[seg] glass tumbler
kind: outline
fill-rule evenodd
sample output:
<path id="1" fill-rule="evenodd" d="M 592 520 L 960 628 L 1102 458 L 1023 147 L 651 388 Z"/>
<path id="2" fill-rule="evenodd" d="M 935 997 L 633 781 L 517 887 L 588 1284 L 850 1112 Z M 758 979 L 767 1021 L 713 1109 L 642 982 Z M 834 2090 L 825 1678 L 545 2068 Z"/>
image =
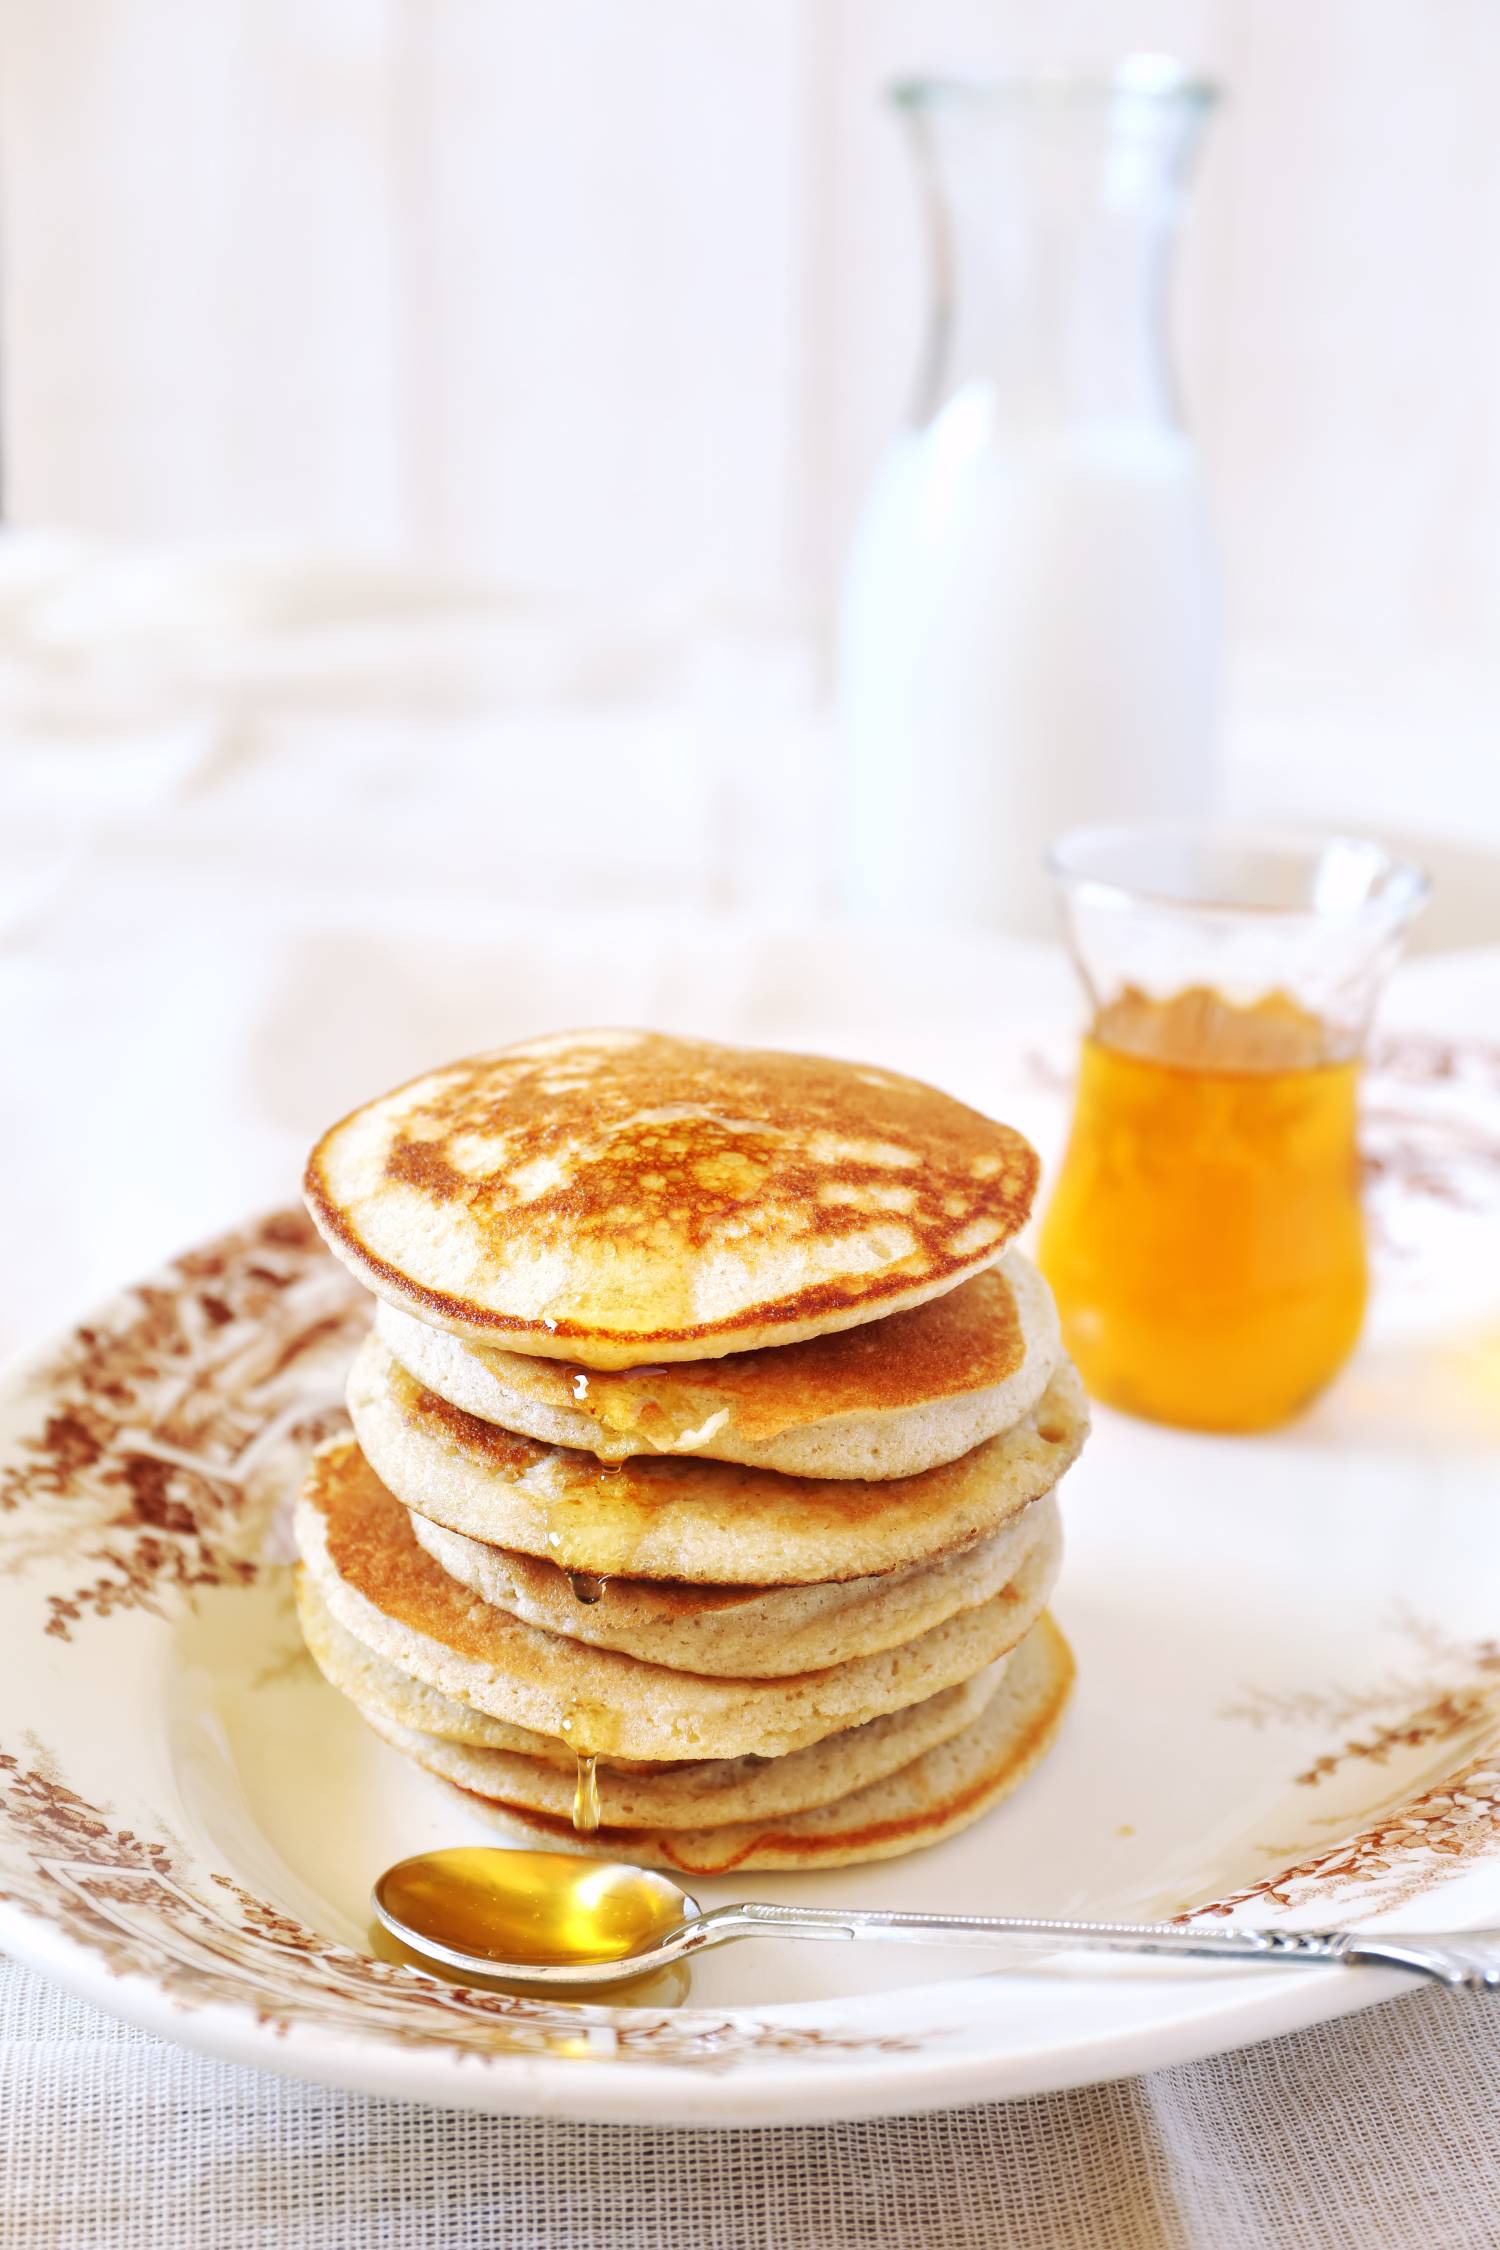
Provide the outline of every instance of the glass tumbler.
<path id="1" fill-rule="evenodd" d="M 1356 1125 L 1359 1063 L 1375 1001 L 1427 891 L 1426 877 L 1373 843 L 1194 822 L 1080 829 L 1064 837 L 1050 856 L 1070 947 L 1091 1004 L 1069 1140 L 1042 1230 L 1039 1259 L 1057 1299 L 1066 1343 L 1094 1397 L 1132 1413 L 1188 1428 L 1246 1432 L 1280 1424 L 1321 1391 L 1351 1353 L 1364 1320 L 1367 1271 Z"/>

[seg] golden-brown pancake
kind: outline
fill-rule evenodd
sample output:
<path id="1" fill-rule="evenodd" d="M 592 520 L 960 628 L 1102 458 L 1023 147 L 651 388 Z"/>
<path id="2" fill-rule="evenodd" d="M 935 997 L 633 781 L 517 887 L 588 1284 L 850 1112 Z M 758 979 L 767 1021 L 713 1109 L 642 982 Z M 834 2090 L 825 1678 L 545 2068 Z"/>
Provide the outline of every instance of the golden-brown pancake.
<path id="1" fill-rule="evenodd" d="M 695 1585 L 680 1581 L 583 1578 L 542 1559 L 486 1546 L 410 1513 L 411 1530 L 439 1568 L 487 1602 L 539 1628 L 674 1668 L 726 1677 L 772 1677 L 828 1668 L 909 1641 L 959 1611 L 990 1599 L 1014 1579 L 1038 1541 L 1060 1537 L 1057 1502 L 1049 1493 L 1035 1501 L 988 1538 L 934 1561 L 869 1578 L 766 1588 Z"/>
<path id="2" fill-rule="evenodd" d="M 331 1129 L 313 1150 L 304 1180 L 309 1209 L 333 1251 L 380 1296 L 429 1323 L 477 1341 L 599 1368 L 717 1357 L 839 1330 L 924 1302 L 991 1264 L 1028 1216 L 1038 1163 L 1024 1138 L 922 1083 L 868 1066 L 621 1030 L 594 1030 L 544 1038 L 437 1070 L 363 1107 Z"/>
<path id="3" fill-rule="evenodd" d="M 373 1650 L 338 1622 L 307 1565 L 298 1563 L 294 1571 L 295 1602 L 304 1641 L 319 1671 L 335 1688 L 368 1712 L 380 1712 L 395 1724 L 456 1743 L 504 1751 L 549 1763 L 573 1777 L 577 1756 L 565 1740 L 513 1724 L 440 1692 Z M 668 1770 L 652 1764 L 639 1770 Z"/>
<path id="4" fill-rule="evenodd" d="M 743 1820 L 784 1817 L 869 1785 L 958 1733 L 979 1715 L 998 1685 L 1008 1658 L 973 1678 L 915 1705 L 873 1720 L 786 1756 L 621 1765 L 600 1759 L 595 1772 L 602 1816 L 610 1825 L 718 1826 Z M 555 1817 L 570 1818 L 576 1783 L 576 1758 L 563 1742 L 548 1745 L 544 1756 L 505 1745 L 486 1746 L 422 1725 L 415 1714 L 430 1708 L 431 1691 L 376 1657 L 336 1624 L 305 1573 L 299 1574 L 298 1605 L 309 1647 L 324 1674 L 387 1740 L 451 1782 Z"/>
<path id="5" fill-rule="evenodd" d="M 1037 1403 L 1062 1353 L 1057 1317 L 1046 1283 L 1031 1263 L 1012 1249 L 987 1271 L 919 1307 L 799 1343 L 701 1361 L 627 1370 L 585 1370 L 565 1362 L 466 1342 L 382 1301 L 376 1330 L 401 1367 L 452 1405 L 514 1432 L 617 1462 L 637 1456 L 689 1453 L 804 1476 L 880 1480 L 909 1476 L 953 1459 L 1015 1424 Z"/>
<path id="6" fill-rule="evenodd" d="M 802 1869 L 853 1864 L 892 1857 L 937 1843 L 965 1828 L 1022 1782 L 1049 1749 L 1061 1722 L 1075 1674 L 1071 1651 L 1049 1614 L 1044 1613 L 1012 1655 L 979 1717 L 954 1736 L 878 1781 L 787 1819 L 759 1818 L 695 1829 L 605 1825 L 592 1834 L 576 1834 L 566 1816 L 536 1812 L 459 1783 L 469 1809 L 489 1812 L 503 1827 L 549 1847 L 711 1876 L 758 1869 Z M 434 1771 L 448 1763 L 446 1747 L 412 1735 L 399 1746 Z"/>
<path id="7" fill-rule="evenodd" d="M 409 1508 L 484 1543 L 551 1559 L 565 1569 L 602 1575 L 764 1586 L 867 1577 L 937 1556 L 987 1536 L 1057 1482 L 1081 1448 L 1087 1428 L 1087 1407 L 1077 1376 L 1065 1360 L 1029 1416 L 954 1462 L 890 1483 L 798 1478 L 694 1456 L 648 1457 L 610 1466 L 568 1448 L 544 1446 L 468 1415 L 412 1380 L 373 1334 L 356 1357 L 348 1383 L 348 1407 L 361 1447 L 381 1479 Z"/>
<path id="8" fill-rule="evenodd" d="M 904 1646 L 794 1677 L 733 1680 L 673 1670 L 539 1630 L 485 1604 L 441 1571 L 413 1538 L 407 1513 L 380 1483 L 353 1443 L 340 1439 L 316 1454 L 294 1521 L 299 1553 L 324 1603 L 347 1632 L 427 1685 L 512 1723 L 609 1758 L 660 1760 L 784 1755 L 846 1728 L 915 1703 L 973 1676 L 1013 1648 L 1034 1623 L 1057 1573 L 1061 1542 L 1043 1538 L 1025 1560 L 1015 1581 L 994 1598 L 959 1613 Z"/>

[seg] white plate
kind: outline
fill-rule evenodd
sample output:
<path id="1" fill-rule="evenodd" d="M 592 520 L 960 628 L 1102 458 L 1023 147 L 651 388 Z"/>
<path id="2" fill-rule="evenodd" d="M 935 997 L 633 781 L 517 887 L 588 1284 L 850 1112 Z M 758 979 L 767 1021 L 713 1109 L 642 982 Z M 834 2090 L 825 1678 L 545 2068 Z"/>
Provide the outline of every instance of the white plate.
<path id="1" fill-rule="evenodd" d="M 371 1957 L 365 1899 L 376 1871 L 414 1848 L 493 1834 L 371 1736 L 302 1655 L 289 1600 L 285 1507 L 307 1447 L 337 1421 L 341 1372 L 367 1309 L 297 1216 L 254 1223 L 124 1294 L 0 1393 L 0 1943 L 106 2008 L 216 2054 L 342 2085 L 452 2105 L 641 2122 L 792 2121 L 898 2112 L 1101 2079 L 1239 2044 L 1386 1997 L 1401 1980 L 1361 1972 L 1192 1969 L 1057 1959 L 975 1976 L 971 1957 L 868 1948 L 744 1945 L 705 1958 L 686 1998 L 586 2006 L 458 1988 Z M 1496 1478 L 1500 1407 L 1500 1059 L 1480 1047 L 1406 1041 L 1372 1087 L 1379 1225 L 1389 1247 L 1379 1316 L 1361 1358 L 1327 1401 L 1289 1433 L 1250 1442 L 1195 1439 L 1102 1414 L 1064 1499 L 1071 1546 L 1057 1608 L 1080 1658 L 1080 1688 L 1057 1750 L 1016 1797 L 951 1844 L 878 1868 L 700 1886 L 706 1902 L 744 1892 L 859 1904 L 1145 1916 L 1225 1901 L 1241 1918 L 1456 1928 L 1500 1923 L 1500 1522 Z M 1022 1120 L 1051 1137 L 1061 1112 L 1041 1076 Z"/>

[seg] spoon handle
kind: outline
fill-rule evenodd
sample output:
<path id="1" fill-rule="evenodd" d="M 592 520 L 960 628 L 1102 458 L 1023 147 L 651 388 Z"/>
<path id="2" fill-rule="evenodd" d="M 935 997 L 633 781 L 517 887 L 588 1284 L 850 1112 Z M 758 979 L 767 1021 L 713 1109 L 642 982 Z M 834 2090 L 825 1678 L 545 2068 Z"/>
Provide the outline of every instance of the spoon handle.
<path id="1" fill-rule="evenodd" d="M 870 1940 L 1015 1949 L 1018 1941 L 1043 1941 L 1053 1950 L 1093 1949 L 1172 1957 L 1398 1968 L 1456 1987 L 1500 1991 L 1500 1930 L 1435 1935 L 1215 1927 L 1189 1924 L 1122 1923 L 866 1910 L 846 1911 L 746 1902 L 701 1916 L 706 1942 L 739 1935 L 765 1934 L 783 1938 Z"/>

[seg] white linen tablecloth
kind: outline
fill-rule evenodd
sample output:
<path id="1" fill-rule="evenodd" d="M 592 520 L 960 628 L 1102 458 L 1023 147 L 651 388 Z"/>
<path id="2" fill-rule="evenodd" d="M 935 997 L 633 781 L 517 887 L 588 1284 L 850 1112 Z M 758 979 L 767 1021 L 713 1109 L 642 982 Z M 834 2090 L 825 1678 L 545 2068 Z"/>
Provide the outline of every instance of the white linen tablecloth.
<path id="1" fill-rule="evenodd" d="M 33 549 L 24 569 L 0 552 L 0 1043 L 8 1071 L 0 1140 L 8 1191 L 0 1350 L 18 1351 L 175 1248 L 292 1194 L 305 1145 L 350 1100 L 433 1060 L 559 1024 L 622 1019 L 876 1055 L 982 1099 L 994 1051 L 1066 1017 L 1071 979 L 1052 948 L 855 933 L 735 907 L 748 849 L 814 864 L 797 720 L 773 724 L 752 787 L 704 781 L 702 723 L 677 709 L 558 699 L 560 666 L 540 655 L 499 667 L 492 635 L 400 612 L 388 631 L 345 626 L 331 593 L 303 584 L 293 620 L 272 609 L 262 648 L 215 579 L 175 640 L 139 587 L 82 585 L 66 553 L 50 578 Z M 0 2245 L 6 2250 L 134 2250 L 134 2246 L 508 2245 L 817 2250 L 884 2244 L 1106 2250 L 1450 2250 L 1500 2245 L 1500 2010 L 1423 1992 L 1294 2039 L 1094 2090 L 899 2121 L 739 2132 L 600 2127 L 450 2114 L 303 2086 L 163 2047 L 0 1961 Z M 1473 961 L 1466 1013 L 1500 999 L 1500 956 Z"/>
<path id="2" fill-rule="evenodd" d="M 167 2047 L 82 2005 L 16 1966 L 0 1963 L 0 2235 L 6 2250 L 563 2250 L 1177 2250 L 1480 2250 L 1500 2242 L 1500 2109 L 1495 2096 L 1496 2023 L 1483 2004 L 1436 1992 L 1402 1999 L 1331 2026 L 1205 2062 L 1079 2092 L 916 2117 L 840 2125 L 713 2132 L 586 2125 L 452 2113 L 297 2084 Z"/>

